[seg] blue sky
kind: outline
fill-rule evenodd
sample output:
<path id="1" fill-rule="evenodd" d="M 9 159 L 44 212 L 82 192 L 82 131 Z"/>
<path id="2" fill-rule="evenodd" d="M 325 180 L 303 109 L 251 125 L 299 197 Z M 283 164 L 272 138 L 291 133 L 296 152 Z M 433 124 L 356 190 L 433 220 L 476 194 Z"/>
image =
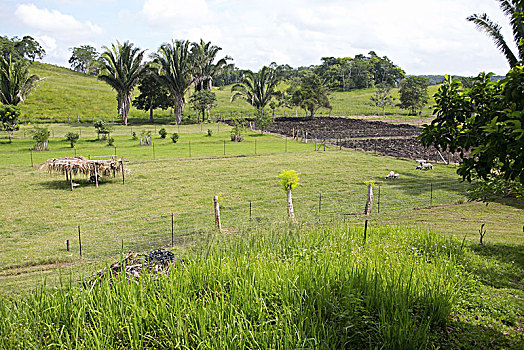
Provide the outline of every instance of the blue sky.
<path id="1" fill-rule="evenodd" d="M 128 40 L 152 53 L 164 42 L 174 39 L 197 41 L 201 38 L 223 48 L 221 54 L 231 56 L 238 67 L 256 70 L 274 61 L 280 64 L 287 63 L 295 67 L 320 63 L 321 56 L 343 57 L 366 54 L 372 49 L 381 56 L 386 55 L 410 74 L 446 74 L 475 75 L 482 71 L 491 71 L 501 75 L 507 73 L 508 65 L 489 38 L 476 30 L 474 25 L 465 20 L 469 14 L 486 12 L 504 27 L 507 40 L 511 41 L 509 27 L 495 0 L 323 0 L 141 0 L 51 0 L 29 1 L 0 0 L 0 34 L 8 37 L 30 35 L 36 38 L 48 52 L 43 62 L 67 66 L 71 47 L 89 44 L 101 51 L 103 45 L 110 46 L 112 42 Z"/>

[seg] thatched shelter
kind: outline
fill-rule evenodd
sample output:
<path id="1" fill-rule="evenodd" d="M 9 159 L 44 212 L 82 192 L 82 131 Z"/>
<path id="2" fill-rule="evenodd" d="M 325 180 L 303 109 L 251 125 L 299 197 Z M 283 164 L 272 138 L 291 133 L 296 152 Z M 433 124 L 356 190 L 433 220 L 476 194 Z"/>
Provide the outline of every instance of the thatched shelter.
<path id="1" fill-rule="evenodd" d="M 115 177 L 117 173 L 122 173 L 122 177 L 123 183 L 125 183 L 124 164 L 125 159 L 112 157 L 103 159 L 92 159 L 79 156 L 69 158 L 53 158 L 41 164 L 38 169 L 41 170 L 45 168 L 50 172 L 59 173 L 65 175 L 66 180 L 70 181 L 71 186 L 71 190 L 73 190 L 73 184 L 72 175 L 84 174 L 87 178 L 93 179 L 98 188 L 98 180 L 100 176 L 111 176 Z"/>

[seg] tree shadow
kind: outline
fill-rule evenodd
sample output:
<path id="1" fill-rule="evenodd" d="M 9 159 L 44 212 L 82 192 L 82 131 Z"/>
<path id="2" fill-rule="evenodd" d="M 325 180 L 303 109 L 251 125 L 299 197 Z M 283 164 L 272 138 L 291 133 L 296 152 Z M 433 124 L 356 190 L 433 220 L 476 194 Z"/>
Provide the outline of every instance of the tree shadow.
<path id="1" fill-rule="evenodd" d="M 40 182 L 41 186 L 47 189 L 56 190 L 64 190 L 71 191 L 70 181 L 65 179 L 60 180 L 58 179 Z M 74 178 L 72 182 L 76 185 L 73 190 L 78 188 L 82 188 L 90 186 L 94 187 L 96 186 L 94 182 L 89 182 L 85 179 L 78 180 Z M 114 182 L 112 178 L 110 179 L 106 179 L 99 182 L 99 187 L 109 184 Z"/>

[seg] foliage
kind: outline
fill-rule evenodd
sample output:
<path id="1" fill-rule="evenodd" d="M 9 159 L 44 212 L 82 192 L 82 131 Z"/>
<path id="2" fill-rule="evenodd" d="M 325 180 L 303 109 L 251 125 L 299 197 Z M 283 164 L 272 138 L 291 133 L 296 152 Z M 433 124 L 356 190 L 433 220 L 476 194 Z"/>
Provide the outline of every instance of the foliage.
<path id="1" fill-rule="evenodd" d="M 375 181 L 373 180 L 367 180 L 369 181 L 365 181 L 364 183 L 368 188 L 369 186 L 374 187 L 375 183 Z"/>
<path id="2" fill-rule="evenodd" d="M 22 59 L 26 57 L 34 62 L 36 58 L 42 59 L 45 56 L 46 52 L 41 46 L 33 37 L 26 35 L 21 39 L 14 37 L 10 39 L 5 36 L 0 36 L 0 56 L 7 60 L 10 56 L 16 61 Z"/>
<path id="3" fill-rule="evenodd" d="M 29 76 L 27 64 L 22 60 L 13 61 L 11 56 L 7 59 L 0 57 L 0 103 L 15 106 L 21 103 L 23 103 L 27 95 L 35 88 L 37 83 L 41 79 L 36 75 Z"/>
<path id="4" fill-rule="evenodd" d="M 223 195 L 223 193 L 221 192 L 220 192 L 216 193 L 216 194 L 219 207 L 222 207 Z"/>
<path id="5" fill-rule="evenodd" d="M 385 107 L 394 104 L 394 98 L 390 95 L 392 88 L 392 86 L 385 83 L 381 83 L 376 86 L 374 95 L 370 98 L 372 105 L 382 108 L 382 115 L 385 116 Z"/>
<path id="6" fill-rule="evenodd" d="M 294 170 L 282 170 L 278 177 L 280 180 L 280 184 L 282 185 L 282 189 L 287 192 L 288 190 L 292 191 L 295 187 L 299 185 L 299 173 L 298 173 Z"/>
<path id="7" fill-rule="evenodd" d="M 149 121 L 153 123 L 153 111 L 158 108 L 165 110 L 173 106 L 173 100 L 171 97 L 167 88 L 163 86 L 155 76 L 155 74 L 151 69 L 147 69 L 140 79 L 140 83 L 138 87 L 140 94 L 133 99 L 132 104 L 134 106 L 139 110 L 149 111 Z"/>
<path id="8" fill-rule="evenodd" d="M 278 82 L 275 70 L 273 65 L 262 67 L 260 71 L 256 73 L 249 71 L 244 71 L 244 76 L 241 82 L 233 85 L 230 89 L 233 93 L 231 97 L 230 102 L 241 99 L 247 102 L 257 110 L 263 110 L 265 106 L 269 103 L 275 91 L 276 86 Z"/>
<path id="9" fill-rule="evenodd" d="M 92 125 L 95 127 L 97 134 L 97 139 L 100 140 L 100 135 L 102 135 L 102 139 L 105 139 L 108 134 L 110 134 L 111 130 L 111 128 L 105 121 L 99 120 Z"/>
<path id="10" fill-rule="evenodd" d="M 192 68 L 192 60 L 189 48 L 189 41 L 183 41 L 177 40 L 173 42 L 162 44 L 158 51 L 152 55 L 154 64 L 156 77 L 163 87 L 168 89 L 170 95 L 173 99 L 175 114 L 178 125 L 182 120 L 182 114 L 185 102 L 184 97 L 191 84 L 193 83 Z"/>
<path id="11" fill-rule="evenodd" d="M 70 142 L 71 149 L 72 148 L 73 148 L 76 142 L 78 141 L 79 137 L 79 133 L 69 132 L 65 135 L 65 137 L 66 141 Z"/>
<path id="12" fill-rule="evenodd" d="M 470 181 L 476 178 L 480 178 L 488 181 L 499 174 L 506 180 L 516 180 L 524 185 L 524 130 L 522 126 L 524 122 L 524 93 L 521 87 L 524 82 L 524 71 L 522 66 L 517 66 L 506 75 L 504 80 L 496 82 L 490 80 L 491 74 L 481 73 L 475 80 L 473 87 L 469 89 L 463 89 L 460 81 L 447 76 L 445 82 L 435 96 L 436 101 L 435 118 L 430 125 L 425 125 L 421 137 L 422 142 L 427 145 L 433 144 L 440 149 L 448 149 L 453 152 L 458 151 L 465 158 L 459 167 L 457 172 L 466 180 Z M 471 154 L 467 155 L 470 150 Z"/>
<path id="13" fill-rule="evenodd" d="M 127 125 L 128 116 L 131 103 L 131 93 L 136 85 L 137 85 L 144 70 L 142 63 L 144 51 L 134 47 L 133 44 L 127 41 L 122 44 L 118 42 L 113 43 L 111 49 L 104 46 L 105 51 L 101 56 L 104 66 L 98 78 L 106 83 L 114 89 L 117 93 L 118 113 L 123 119 L 124 125 Z"/>
<path id="14" fill-rule="evenodd" d="M 179 138 L 179 134 L 178 133 L 174 133 L 171 135 L 171 139 L 173 143 L 177 143 L 177 142 Z"/>
<path id="15" fill-rule="evenodd" d="M 487 179 L 480 179 L 471 183 L 467 191 L 467 196 L 469 200 L 474 200 L 486 202 L 486 203 L 501 198 L 515 198 L 521 200 L 524 198 L 524 185 L 517 181 L 509 180 L 504 179 L 501 174 L 493 173 L 488 175 Z"/>
<path id="16" fill-rule="evenodd" d="M 291 96 L 291 100 L 292 104 L 305 110 L 306 114 L 311 117 L 313 117 L 316 111 L 321 107 L 330 109 L 332 108 L 329 102 L 329 91 L 323 84 L 320 78 L 317 74 L 309 72 L 301 79 L 300 84 L 296 89 L 292 87 L 287 91 Z"/>
<path id="17" fill-rule="evenodd" d="M 138 138 L 135 131 L 133 131 L 132 134 L 132 140 L 137 140 Z"/>
<path id="18" fill-rule="evenodd" d="M 215 77 L 224 71 L 229 70 L 227 61 L 232 59 L 227 56 L 225 58 L 219 59 L 215 64 L 216 55 L 221 49 L 221 48 L 201 39 L 199 43 L 192 43 L 191 51 L 192 69 L 196 91 L 208 90 L 210 91 Z"/>
<path id="19" fill-rule="evenodd" d="M 468 17 L 467 20 L 474 23 L 479 30 L 483 31 L 492 38 L 496 46 L 505 57 L 511 68 L 515 67 L 520 61 L 524 60 L 524 26 L 522 22 L 524 11 L 524 3 L 520 0 L 497 0 L 505 16 L 509 19 L 512 31 L 514 43 L 518 48 L 518 55 L 514 54 L 502 34 L 502 27 L 490 19 L 486 13 L 482 14 L 475 14 Z"/>
<path id="20" fill-rule="evenodd" d="M 38 143 L 40 143 L 45 142 L 49 140 L 50 132 L 48 128 L 46 127 L 34 126 L 33 130 L 31 132 L 33 136 L 31 137 Z"/>
<path id="21" fill-rule="evenodd" d="M 19 129 L 19 118 L 21 113 L 19 108 L 11 105 L 0 105 L 0 122 L 3 130 L 7 131 L 9 135 L 9 140 L 11 143 L 11 138 L 12 132 Z"/>
<path id="22" fill-rule="evenodd" d="M 109 136 L 108 138 L 107 136 L 107 145 L 110 146 L 114 146 L 114 141 L 115 141 L 113 137 Z"/>
<path id="23" fill-rule="evenodd" d="M 417 110 L 421 111 L 427 102 L 429 97 L 428 94 L 428 90 L 429 82 L 427 78 L 423 77 L 410 76 L 400 82 L 400 107 L 406 109 L 410 110 L 412 115 L 415 115 Z"/>
<path id="24" fill-rule="evenodd" d="M 210 137 L 212 136 L 213 131 L 210 129 L 208 129 L 207 132 L 207 136 Z"/>
<path id="25" fill-rule="evenodd" d="M 165 139 L 167 135 L 167 132 L 165 128 L 161 128 L 159 131 L 159 134 L 162 139 Z"/>
<path id="26" fill-rule="evenodd" d="M 200 122 L 200 116 L 202 116 L 202 122 L 205 121 L 205 111 L 210 109 L 216 106 L 216 94 L 209 90 L 205 89 L 203 90 L 197 91 L 192 94 L 189 101 L 192 105 L 192 108 L 198 112 L 198 122 Z"/>
<path id="27" fill-rule="evenodd" d="M 89 45 L 83 45 L 71 48 L 72 54 L 68 62 L 70 63 L 73 70 L 87 74 L 92 70 L 98 61 L 99 57 L 99 53 L 97 51 L 93 46 Z"/>

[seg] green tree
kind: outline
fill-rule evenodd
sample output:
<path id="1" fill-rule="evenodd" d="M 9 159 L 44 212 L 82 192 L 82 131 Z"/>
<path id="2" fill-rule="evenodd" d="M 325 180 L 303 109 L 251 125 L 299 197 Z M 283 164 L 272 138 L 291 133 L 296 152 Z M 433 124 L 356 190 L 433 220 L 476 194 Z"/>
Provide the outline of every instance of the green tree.
<path id="1" fill-rule="evenodd" d="M 185 99 L 184 97 L 186 93 L 193 81 L 192 71 L 193 67 L 189 47 L 189 41 L 181 41 L 177 40 L 171 43 L 166 43 L 162 44 L 158 51 L 152 55 L 155 67 L 157 68 L 155 75 L 159 82 L 168 89 L 173 102 L 177 123 L 181 123 Z"/>
<path id="2" fill-rule="evenodd" d="M 70 63 L 73 70 L 87 74 L 89 73 L 89 69 L 92 64 L 97 61 L 99 57 L 97 50 L 93 47 L 89 45 L 82 45 L 80 46 L 71 48 L 72 54 L 68 62 Z"/>
<path id="3" fill-rule="evenodd" d="M 202 116 L 202 122 L 206 121 L 205 120 L 205 110 L 209 111 L 212 108 L 216 106 L 216 97 L 215 93 L 209 90 L 204 89 L 204 90 L 197 91 L 191 95 L 190 99 L 190 103 L 192 104 L 193 109 L 198 112 L 197 122 L 200 122 L 200 116 Z"/>
<path id="4" fill-rule="evenodd" d="M 15 106 L 22 102 L 23 103 L 26 97 L 36 86 L 40 79 L 38 75 L 29 75 L 27 64 L 22 60 L 17 60 L 15 63 L 10 56 L 7 60 L 0 56 L 0 103 Z"/>
<path id="5" fill-rule="evenodd" d="M 394 104 L 394 98 L 390 95 L 391 89 L 392 91 L 392 86 L 386 83 L 381 83 L 376 86 L 375 90 L 374 95 L 370 98 L 372 105 L 382 108 L 382 115 L 385 116 L 385 106 L 389 106 Z"/>
<path id="6" fill-rule="evenodd" d="M 14 130 L 19 130 L 19 118 L 21 113 L 19 108 L 11 105 L 0 105 L 0 122 L 3 130 L 7 131 L 9 136 L 9 142 L 11 143 L 12 134 Z"/>
<path id="7" fill-rule="evenodd" d="M 458 168 L 458 173 L 467 181 L 478 178 L 489 181 L 498 176 L 505 180 L 517 180 L 524 186 L 524 93 L 522 89 L 524 82 L 524 68 L 516 65 L 501 82 L 491 81 L 492 74 L 481 73 L 476 79 L 472 87 L 465 90 L 459 80 L 446 76 L 446 80 L 435 95 L 435 118 L 430 125 L 425 125 L 420 137 L 424 145 L 433 145 L 440 149 L 448 149 L 452 152 L 459 152 L 464 159 Z"/>
<path id="8" fill-rule="evenodd" d="M 20 40 L 14 41 L 14 48 L 18 53 L 20 57 L 26 57 L 34 62 L 36 58 L 42 59 L 45 56 L 46 52 L 41 46 L 33 37 L 29 36 L 25 36 Z"/>
<path id="9" fill-rule="evenodd" d="M 294 170 L 283 170 L 278 177 L 283 190 L 286 192 L 287 202 L 287 209 L 288 215 L 293 222 L 296 222 L 293 206 L 292 197 L 292 190 L 298 186 L 299 182 L 299 174 Z"/>
<path id="10" fill-rule="evenodd" d="M 259 114 L 263 110 L 270 101 L 275 91 L 275 88 L 278 82 L 273 65 L 269 67 L 265 66 L 258 72 L 256 73 L 249 71 L 244 71 L 244 75 L 241 82 L 233 85 L 230 89 L 233 93 L 230 101 L 232 102 L 238 99 L 241 99 L 247 102 L 254 107 Z"/>
<path id="11" fill-rule="evenodd" d="M 514 54 L 505 40 L 501 31 L 502 27 L 490 19 L 486 13 L 482 14 L 475 14 L 468 17 L 467 20 L 475 24 L 479 30 L 483 31 L 491 37 L 497 47 L 506 58 L 511 68 L 516 66 L 518 62 L 524 60 L 524 25 L 522 21 L 524 10 L 524 2 L 521 0 L 496 0 L 504 13 L 509 19 L 514 41 L 518 48 L 518 55 Z"/>
<path id="12" fill-rule="evenodd" d="M 66 141 L 70 142 L 71 149 L 72 148 L 73 148 L 75 144 L 78 140 L 79 138 L 79 134 L 77 133 L 71 132 L 67 132 L 65 136 Z"/>
<path id="13" fill-rule="evenodd" d="M 421 111 L 427 102 L 429 98 L 428 91 L 429 81 L 427 78 L 423 77 L 410 76 L 400 82 L 400 87 L 399 91 L 400 95 L 400 107 L 406 109 L 410 109 L 410 114 L 415 115 L 417 110 Z"/>
<path id="14" fill-rule="evenodd" d="M 106 139 L 107 137 L 107 135 L 109 135 L 111 131 L 111 127 L 105 122 L 101 120 L 99 120 L 94 123 L 94 126 L 97 132 L 97 140 L 101 140 L 100 135 L 102 135 L 102 140 Z"/>
<path id="15" fill-rule="evenodd" d="M 155 72 L 149 69 L 142 75 L 138 87 L 140 94 L 133 99 L 132 104 L 135 107 L 140 110 L 149 111 L 149 121 L 154 122 L 153 110 L 158 108 L 165 110 L 173 106 L 173 101 L 169 94 L 169 92 L 167 88 L 163 86 L 155 76 Z"/>
<path id="16" fill-rule="evenodd" d="M 291 101 L 294 105 L 304 109 L 306 113 L 309 117 L 313 117 L 316 111 L 321 107 L 330 109 L 332 108 L 329 102 L 329 91 L 322 83 L 319 76 L 313 72 L 309 72 L 301 81 L 297 89 L 293 90 L 289 90 L 291 97 Z"/>
<path id="17" fill-rule="evenodd" d="M 118 113 L 123 119 L 124 125 L 128 125 L 128 116 L 131 104 L 131 94 L 134 88 L 139 82 L 141 76 L 144 70 L 142 63 L 144 51 L 134 47 L 133 44 L 127 41 L 122 44 L 118 42 L 113 43 L 111 49 L 104 47 L 105 51 L 101 56 L 104 63 L 104 67 L 98 78 L 112 87 L 117 93 Z"/>
<path id="18" fill-rule="evenodd" d="M 205 42 L 201 39 L 199 43 L 192 43 L 191 56 L 192 61 L 194 82 L 196 92 L 204 89 L 211 90 L 213 79 L 226 68 L 227 70 L 227 61 L 231 59 L 230 57 L 221 58 L 215 64 L 216 57 L 221 48 L 210 43 L 212 42 Z"/>

